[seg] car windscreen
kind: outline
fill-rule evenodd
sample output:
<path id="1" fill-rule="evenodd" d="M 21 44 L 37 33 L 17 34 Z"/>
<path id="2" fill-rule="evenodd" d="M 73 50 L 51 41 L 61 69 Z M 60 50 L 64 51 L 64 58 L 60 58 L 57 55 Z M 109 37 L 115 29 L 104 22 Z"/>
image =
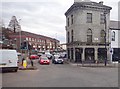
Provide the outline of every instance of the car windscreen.
<path id="1" fill-rule="evenodd" d="M 44 60 L 48 60 L 48 58 L 47 57 L 43 57 L 40 59 Z"/>

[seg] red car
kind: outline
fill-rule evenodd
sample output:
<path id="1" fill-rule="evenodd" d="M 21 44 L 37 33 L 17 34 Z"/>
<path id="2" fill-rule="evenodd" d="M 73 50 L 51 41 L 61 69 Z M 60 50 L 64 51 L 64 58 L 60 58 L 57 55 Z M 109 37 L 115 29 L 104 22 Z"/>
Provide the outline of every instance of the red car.
<path id="1" fill-rule="evenodd" d="M 46 57 L 40 57 L 39 63 L 42 64 L 48 64 L 49 65 L 50 64 L 50 60 Z"/>
<path id="2" fill-rule="evenodd" d="M 30 59 L 39 59 L 39 56 L 35 55 L 30 55 Z"/>

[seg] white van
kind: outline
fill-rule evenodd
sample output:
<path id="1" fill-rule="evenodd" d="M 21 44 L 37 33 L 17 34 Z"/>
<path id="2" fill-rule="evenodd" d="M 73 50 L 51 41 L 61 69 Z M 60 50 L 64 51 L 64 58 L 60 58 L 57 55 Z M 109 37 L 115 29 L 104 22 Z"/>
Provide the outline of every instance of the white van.
<path id="1" fill-rule="evenodd" d="M 16 50 L 2 49 L 0 49 L 0 69 L 2 69 L 2 71 L 10 70 L 14 70 L 16 73 L 18 69 L 18 63 L 17 65 L 18 59 L 18 58 Z"/>

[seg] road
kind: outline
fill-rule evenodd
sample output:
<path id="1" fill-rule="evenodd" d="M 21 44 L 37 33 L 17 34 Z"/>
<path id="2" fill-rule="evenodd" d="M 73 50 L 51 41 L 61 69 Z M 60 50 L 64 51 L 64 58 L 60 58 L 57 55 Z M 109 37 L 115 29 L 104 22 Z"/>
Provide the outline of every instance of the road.
<path id="1" fill-rule="evenodd" d="M 34 65 L 36 65 L 38 69 L 36 70 L 20 70 L 16 73 L 3 73 L 2 78 L 3 83 L 3 87 L 118 87 L 118 69 L 116 68 L 93 68 L 87 67 L 73 66 L 69 64 L 55 64 L 45 65 L 41 65 L 37 63 Z"/>

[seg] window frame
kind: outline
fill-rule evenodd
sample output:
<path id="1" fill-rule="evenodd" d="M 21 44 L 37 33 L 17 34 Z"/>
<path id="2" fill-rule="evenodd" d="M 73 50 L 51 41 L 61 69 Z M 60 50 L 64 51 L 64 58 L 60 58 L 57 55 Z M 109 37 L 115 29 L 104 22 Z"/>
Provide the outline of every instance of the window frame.
<path id="1" fill-rule="evenodd" d="M 104 14 L 100 14 L 100 24 L 104 24 L 105 22 L 105 15 Z"/>
<path id="2" fill-rule="evenodd" d="M 67 25 L 69 28 L 70 25 L 69 18 L 67 18 Z"/>
<path id="3" fill-rule="evenodd" d="M 115 35 L 116 35 L 115 31 L 112 31 L 112 41 L 115 41 Z"/>
<path id="4" fill-rule="evenodd" d="M 89 28 L 87 31 L 87 41 L 88 43 L 92 43 L 92 30 Z"/>
<path id="5" fill-rule="evenodd" d="M 105 33 L 106 35 L 105 30 L 101 30 L 100 36 L 101 34 L 101 42 L 104 43 L 105 43 Z"/>
<path id="6" fill-rule="evenodd" d="M 87 13 L 87 23 L 92 23 L 92 19 L 93 15 L 92 17 L 93 14 L 91 13 Z"/>
<path id="7" fill-rule="evenodd" d="M 71 42 L 70 41 L 70 32 L 68 30 L 67 35 L 67 43 Z"/>
<path id="8" fill-rule="evenodd" d="M 71 42 L 75 41 L 74 40 L 74 32 L 75 31 L 71 30 Z"/>
<path id="9" fill-rule="evenodd" d="M 74 22 L 73 21 L 73 15 L 71 15 L 71 26 Z"/>

